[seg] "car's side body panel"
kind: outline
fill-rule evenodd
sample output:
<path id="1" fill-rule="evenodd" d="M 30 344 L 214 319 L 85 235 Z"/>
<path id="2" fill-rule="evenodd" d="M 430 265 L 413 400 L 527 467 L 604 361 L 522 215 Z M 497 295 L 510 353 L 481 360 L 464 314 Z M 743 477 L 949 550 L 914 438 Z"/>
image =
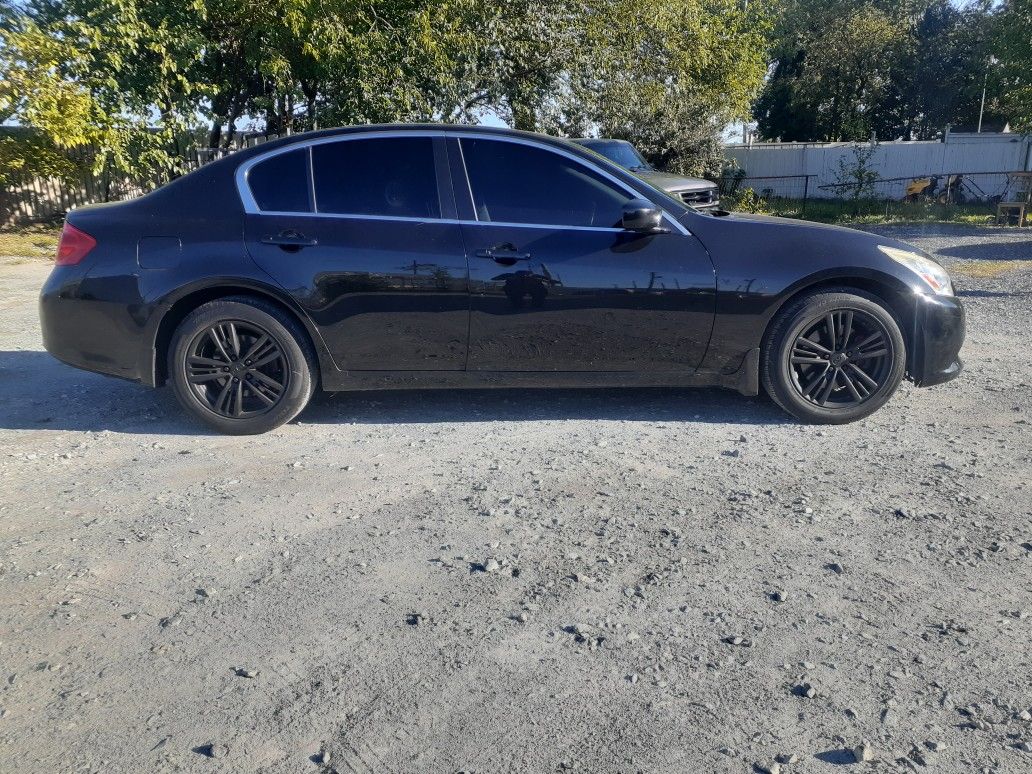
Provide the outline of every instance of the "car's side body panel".
<path id="1" fill-rule="evenodd" d="M 320 217 L 285 213 L 280 215 L 246 214 L 244 233 L 247 247 L 256 263 L 288 292 L 321 331 L 336 366 L 345 370 L 462 370 L 466 364 L 469 306 L 467 269 L 460 227 L 454 223 L 381 219 Z M 262 244 L 263 237 L 288 229 L 296 230 L 319 244 L 290 253 L 275 245 Z"/>
<path id="2" fill-rule="evenodd" d="M 463 232 L 471 251 L 470 370 L 547 371 L 670 371 L 690 374 L 699 366 L 708 345 L 713 318 L 714 276 L 707 254 L 694 237 L 674 233 L 648 236 L 609 230 L 566 229 L 478 223 L 465 226 Z M 509 267 L 477 254 L 499 243 L 512 245 L 529 257 Z"/>
<path id="3" fill-rule="evenodd" d="M 440 130 L 401 132 L 359 132 L 299 142 L 250 159 L 239 166 L 235 175 L 244 206 L 244 243 L 252 259 L 289 294 L 319 328 L 337 368 L 351 372 L 370 370 L 462 370 L 466 365 L 469 308 L 467 263 L 459 225 L 455 221 L 443 134 Z M 326 212 L 317 191 L 325 173 L 334 183 L 322 188 L 333 191 L 356 183 L 339 182 L 317 164 L 328 154 L 342 153 L 359 156 L 375 175 L 377 165 L 371 157 L 374 148 L 385 149 L 383 143 L 419 141 L 418 157 L 427 166 L 428 188 L 434 200 L 421 217 L 392 213 L 389 201 L 369 202 L 382 214 Z M 306 154 L 311 213 L 266 211 L 252 195 L 249 175 L 268 159 L 299 149 Z M 293 235 L 287 243 L 277 242 L 277 235 Z M 372 180 L 364 180 L 356 184 L 376 187 Z"/>
<path id="4" fill-rule="evenodd" d="M 448 144 L 456 206 L 461 217 L 470 270 L 470 371 L 545 372 L 625 372 L 693 374 L 705 354 L 712 326 L 715 279 L 712 264 L 702 244 L 668 212 L 667 234 L 640 234 L 621 229 L 608 221 L 574 225 L 483 220 L 473 201 L 477 183 L 467 175 L 468 154 L 463 151 L 470 139 L 490 145 L 504 142 L 503 155 L 520 151 L 526 140 L 464 132 Z M 626 197 L 640 197 L 643 187 L 633 187 L 587 160 L 575 158 L 563 147 L 552 151 L 574 159 L 599 175 L 597 181 Z M 511 178 L 501 171 L 496 186 L 513 186 L 519 170 Z M 570 210 L 584 203 L 570 203 Z"/>

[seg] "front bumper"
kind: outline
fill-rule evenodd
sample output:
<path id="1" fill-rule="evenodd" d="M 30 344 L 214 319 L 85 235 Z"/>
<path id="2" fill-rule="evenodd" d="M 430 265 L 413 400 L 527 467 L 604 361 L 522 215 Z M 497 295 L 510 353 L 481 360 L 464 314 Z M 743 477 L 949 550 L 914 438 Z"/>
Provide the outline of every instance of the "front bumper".
<path id="1" fill-rule="evenodd" d="M 965 312 L 962 304 L 956 297 L 916 294 L 908 373 L 917 386 L 927 387 L 947 382 L 959 376 L 963 368 L 959 353 L 965 337 Z"/>

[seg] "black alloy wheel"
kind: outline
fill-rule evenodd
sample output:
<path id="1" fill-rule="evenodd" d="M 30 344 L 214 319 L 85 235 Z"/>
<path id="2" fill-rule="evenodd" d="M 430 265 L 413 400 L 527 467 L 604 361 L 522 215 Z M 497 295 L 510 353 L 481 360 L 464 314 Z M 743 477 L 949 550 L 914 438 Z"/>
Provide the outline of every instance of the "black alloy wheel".
<path id="1" fill-rule="evenodd" d="M 291 375 L 284 354 L 271 334 L 259 325 L 241 320 L 224 320 L 213 324 L 195 336 L 189 347 L 186 363 L 187 378 L 197 398 L 218 416 L 237 419 L 263 414 L 273 410 L 286 394 Z"/>
<path id="2" fill-rule="evenodd" d="M 872 315 L 862 311 L 850 309 L 839 309 L 830 311 L 807 327 L 797 336 L 789 355 L 793 376 L 793 384 L 801 397 L 822 407 L 837 408 L 853 406 L 862 403 L 874 396 L 890 372 L 893 360 L 890 339 L 884 325 Z"/>
<path id="3" fill-rule="evenodd" d="M 307 404 L 314 390 L 318 368 L 315 353 L 306 332 L 297 320 L 280 308 L 261 299 L 247 296 L 237 296 L 206 303 L 188 314 L 176 329 L 168 353 L 168 371 L 174 391 L 181 404 L 194 416 L 221 432 L 233 434 L 253 434 L 265 432 L 293 419 Z"/>
<path id="4" fill-rule="evenodd" d="M 775 402 L 798 418 L 812 423 L 837 424 L 858 420 L 876 411 L 893 395 L 904 375 L 906 358 L 905 343 L 899 326 L 890 308 L 880 299 L 861 290 L 844 288 L 817 292 L 799 299 L 775 317 L 765 338 L 761 363 L 761 379 L 766 390 Z"/>

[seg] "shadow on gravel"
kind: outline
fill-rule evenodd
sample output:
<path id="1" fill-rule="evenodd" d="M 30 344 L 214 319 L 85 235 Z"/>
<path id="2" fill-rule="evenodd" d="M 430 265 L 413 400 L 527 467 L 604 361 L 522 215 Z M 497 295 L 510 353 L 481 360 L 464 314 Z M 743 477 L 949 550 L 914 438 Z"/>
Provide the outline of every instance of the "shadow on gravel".
<path id="1" fill-rule="evenodd" d="M 155 433 L 175 435 L 195 435 L 208 434 L 206 430 L 183 416 L 169 390 L 151 390 L 131 382 L 78 370 L 61 363 L 43 351 L 0 351 L 0 429 L 43 429 L 132 433 Z"/>
<path id="2" fill-rule="evenodd" d="M 937 254 L 953 258 L 975 260 L 1027 260 L 1032 259 L 1032 239 L 1025 241 L 982 242 L 973 244 L 964 244 L 936 249 Z"/>
<path id="3" fill-rule="evenodd" d="M 982 298 L 1019 297 L 1028 297 L 1032 296 L 1032 292 L 1017 292 L 995 291 L 976 289 L 966 289 L 962 290 L 956 290 L 957 297 Z"/>
<path id="4" fill-rule="evenodd" d="M 844 749 L 837 749 L 816 754 L 815 757 L 822 762 L 834 765 L 849 765 L 857 762 L 851 751 Z"/>
<path id="5" fill-rule="evenodd" d="M 728 390 L 700 388 L 596 388 L 568 389 L 506 388 L 451 390 L 406 390 L 371 392 L 346 392 L 317 396 L 300 418 L 303 423 L 346 422 L 364 424 L 390 423 L 585 420 L 661 421 L 740 424 L 782 424 L 793 421 L 765 397 L 748 398 Z"/>
<path id="6" fill-rule="evenodd" d="M 297 421 L 303 424 L 374 424 L 565 420 L 661 421 L 740 424 L 782 424 L 794 421 L 764 397 L 747 398 L 728 390 L 693 388 L 563 389 L 491 389 L 408 390 L 318 393 Z M 133 383 L 89 373 L 62 364 L 43 351 L 0 351 L 0 429 L 26 430 L 42 429 L 183 435 L 214 435 L 185 415 L 168 389 L 154 390 Z"/>

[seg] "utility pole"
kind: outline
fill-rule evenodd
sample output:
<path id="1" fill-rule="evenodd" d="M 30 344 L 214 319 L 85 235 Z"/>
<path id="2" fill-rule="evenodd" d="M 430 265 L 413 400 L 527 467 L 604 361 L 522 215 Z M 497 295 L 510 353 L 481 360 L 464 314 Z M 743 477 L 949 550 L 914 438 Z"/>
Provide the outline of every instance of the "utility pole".
<path id="1" fill-rule="evenodd" d="M 983 90 L 981 100 L 980 110 L 977 129 L 977 133 L 981 133 L 982 131 L 983 116 L 987 92 L 987 80 L 990 66 L 997 63 L 995 56 L 990 56 L 987 60 L 983 82 Z"/>

